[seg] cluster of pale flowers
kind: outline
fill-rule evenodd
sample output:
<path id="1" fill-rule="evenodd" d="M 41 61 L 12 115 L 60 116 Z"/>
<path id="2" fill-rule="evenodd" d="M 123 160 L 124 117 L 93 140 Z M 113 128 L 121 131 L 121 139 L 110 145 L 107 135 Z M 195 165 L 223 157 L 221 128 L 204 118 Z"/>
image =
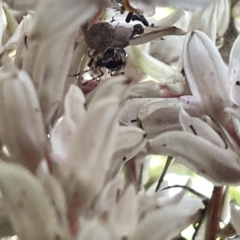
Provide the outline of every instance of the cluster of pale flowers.
<path id="1" fill-rule="evenodd" d="M 213 240 L 219 235 L 223 238 L 240 235 L 240 214 L 235 205 L 220 195 L 220 201 L 224 201 L 219 211 L 219 204 L 193 190 L 190 179 L 177 194 L 171 196 L 166 188 L 169 184 L 164 180 L 157 192 L 155 184 L 146 190 L 144 176 L 148 167 L 148 156 L 152 154 L 171 156 L 194 172 L 212 182 L 219 191 L 225 186 L 240 185 L 240 139 L 238 130 L 240 117 L 240 37 L 233 43 L 228 66 L 224 63 L 218 49 L 222 46 L 222 38 L 228 27 L 230 7 L 228 0 L 215 0 L 210 5 L 204 0 L 150 0 L 121 1 L 126 6 L 131 4 L 147 15 L 152 15 L 156 6 L 170 6 L 177 9 L 167 17 L 160 20 L 146 18 L 155 24 L 155 28 L 145 28 L 144 35 L 127 39 L 128 60 L 124 75 L 112 77 L 105 73 L 100 82 L 85 79 L 80 85 L 72 75 L 84 69 L 87 45 L 81 27 L 87 24 L 88 28 L 99 21 L 111 21 L 117 2 L 104 0 L 27 0 L 0 2 L 0 42 L 1 47 L 0 64 L 0 159 L 0 238 L 17 235 L 20 240 L 160 240 L 182 239 L 180 233 L 192 224 L 196 229 L 203 221 L 206 229 L 197 233 L 194 239 Z M 125 21 L 127 13 L 115 13 L 115 20 L 124 33 L 129 26 Z M 230 214 L 230 219 L 225 225 L 232 229 L 223 231 L 218 224 Z M 156 81 L 145 80 L 148 75 Z M 196 195 L 187 195 L 188 189 Z M 21 17 L 18 24 L 14 16 Z"/>

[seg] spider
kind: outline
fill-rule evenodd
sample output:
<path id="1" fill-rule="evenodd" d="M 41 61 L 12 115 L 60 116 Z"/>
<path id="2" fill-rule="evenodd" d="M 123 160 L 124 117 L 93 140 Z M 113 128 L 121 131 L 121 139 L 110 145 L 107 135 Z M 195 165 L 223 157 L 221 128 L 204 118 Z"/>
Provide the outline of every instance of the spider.
<path id="1" fill-rule="evenodd" d="M 123 47 L 110 47 L 104 52 L 102 56 L 90 56 L 90 60 L 88 64 L 90 68 L 90 69 L 85 71 L 85 72 L 75 74 L 69 76 L 78 76 L 85 73 L 90 71 L 91 70 L 97 70 L 101 73 L 96 77 L 92 76 L 93 78 L 92 80 L 101 78 L 104 74 L 102 70 L 102 68 L 106 68 L 111 76 L 116 76 L 114 75 L 123 74 L 119 71 L 123 70 L 127 62 L 127 54 Z"/>
<path id="2" fill-rule="evenodd" d="M 93 26 L 88 30 L 86 30 L 86 25 L 83 29 L 84 33 L 84 38 L 86 42 L 89 49 L 94 50 L 95 50 L 97 54 L 102 53 L 103 53 L 109 48 L 117 47 L 120 44 L 117 44 L 117 46 L 113 46 L 113 42 L 121 42 L 121 47 L 126 47 L 130 38 L 132 38 L 136 35 L 141 35 L 144 33 L 144 29 L 142 25 L 140 24 L 136 24 L 132 27 L 132 31 L 130 35 L 126 34 L 125 33 L 125 38 L 122 39 L 122 35 L 123 28 L 118 29 L 118 25 L 114 27 L 111 23 L 114 21 L 114 16 L 110 24 L 109 22 L 101 22 L 93 24 Z M 121 31 L 121 34 L 118 32 Z M 125 32 L 128 33 L 129 31 Z"/>

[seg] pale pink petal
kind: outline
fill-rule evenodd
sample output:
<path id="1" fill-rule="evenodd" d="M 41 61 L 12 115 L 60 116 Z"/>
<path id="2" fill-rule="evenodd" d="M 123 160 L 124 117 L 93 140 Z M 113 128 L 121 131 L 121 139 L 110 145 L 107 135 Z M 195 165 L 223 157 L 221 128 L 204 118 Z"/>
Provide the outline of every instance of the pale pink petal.
<path id="1" fill-rule="evenodd" d="M 187 191 L 187 189 L 183 188 L 179 190 L 179 192 L 172 196 L 168 198 L 165 198 L 163 202 L 163 199 L 158 199 L 159 205 L 163 207 L 164 206 L 170 205 L 173 204 L 178 204 L 183 200 L 185 195 L 186 195 Z M 189 179 L 184 185 L 188 187 L 191 187 L 192 182 L 190 178 Z M 162 201 L 159 201 L 160 200 Z"/>
<path id="2" fill-rule="evenodd" d="M 196 12 L 194 12 L 190 22 L 189 25 L 188 32 L 190 32 L 196 30 L 200 30 L 207 34 L 211 40 L 215 43 L 216 39 L 217 23 L 216 19 L 217 15 L 217 9 L 216 5 L 212 3 L 211 5 L 204 9 L 197 9 Z"/>
<path id="3" fill-rule="evenodd" d="M 111 79 L 112 81 L 106 83 L 100 86 L 94 97 L 88 106 L 88 110 L 83 124 L 77 127 L 73 137 L 73 143 L 70 152 L 68 168 L 64 171 L 70 178 L 69 180 L 73 188 L 68 190 L 70 195 L 76 193 L 77 197 L 77 201 L 80 201 L 82 208 L 84 204 L 90 205 L 93 199 L 99 192 L 103 186 L 103 184 L 106 179 L 106 175 L 110 167 L 110 165 L 115 148 L 118 130 L 118 122 L 121 114 L 122 102 L 125 99 L 131 85 L 131 82 L 120 76 L 119 78 Z M 94 172 L 94 178 L 91 177 Z M 112 91 L 106 91 L 108 90 L 114 90 Z M 73 174 L 75 177 L 71 177 Z"/>
<path id="4" fill-rule="evenodd" d="M 59 163 L 63 166 L 65 166 L 61 164 L 67 163 L 68 158 L 71 144 L 72 144 L 72 137 L 75 130 L 75 125 L 70 118 L 69 118 L 65 116 L 59 120 L 55 125 L 52 130 L 50 134 L 51 150 L 51 155 L 53 160 Z"/>
<path id="5" fill-rule="evenodd" d="M 68 238 L 67 234 L 67 230 L 56 214 L 54 208 L 48 195 L 41 184 L 38 179 L 27 170 L 20 166 L 1 162 L 0 173 L 0 186 L 10 217 L 12 223 L 19 238 L 28 240 L 49 239 L 53 240 L 57 238 L 63 239 Z"/>
<path id="6" fill-rule="evenodd" d="M 48 125 L 51 121 L 62 100 L 65 88 L 65 84 L 73 53 L 75 40 L 77 36 L 79 27 L 85 23 L 88 19 L 93 17 L 96 12 L 101 8 L 107 6 L 108 2 L 104 0 L 100 1 L 85 1 L 71 0 L 67 2 L 63 0 L 59 1 L 41 1 L 34 15 L 27 32 L 27 40 L 30 44 L 29 49 L 24 60 L 23 65 L 24 69 L 32 73 L 32 78 L 37 89 L 44 118 L 45 125 Z M 30 63 L 32 59 L 34 63 Z M 65 14 L 58 14 L 63 12 Z"/>
<path id="7" fill-rule="evenodd" d="M 67 206 L 66 201 L 63 190 L 60 184 L 49 172 L 48 167 L 46 161 L 43 161 L 39 166 L 36 174 L 38 178 L 42 184 L 50 199 L 53 206 L 53 208 L 58 219 L 62 226 L 63 226 L 67 229 L 68 224 L 67 219 Z"/>
<path id="8" fill-rule="evenodd" d="M 91 100 L 89 98 L 88 101 L 90 101 L 90 106 L 102 99 L 110 95 L 118 97 L 121 97 L 122 99 L 126 99 L 129 94 L 130 88 L 133 82 L 132 79 L 128 79 L 124 76 L 119 76 L 115 77 L 111 77 L 100 83 L 96 89 L 96 90 Z M 114 82 L 115 84 L 112 83 Z"/>
<path id="9" fill-rule="evenodd" d="M 156 6 L 169 6 L 177 8 L 181 8 L 189 10 L 197 9 L 195 8 L 200 7 L 205 7 L 209 5 L 210 4 L 208 0 L 194 0 L 196 1 L 188 0 L 177 0 L 179 1 L 173 0 L 154 0 L 156 4 Z M 210 1 L 213 2 L 215 2 L 215 0 Z"/>
<path id="10" fill-rule="evenodd" d="M 60 31 L 67 28 L 76 29 L 83 24 L 97 12 L 98 8 L 105 7 L 107 6 L 108 2 L 103 0 L 99 1 L 94 0 L 88 1 L 84 0 L 84 1 L 71 0 L 67 2 L 63 0 L 59 1 L 41 1 L 34 15 L 32 23 L 31 30 L 32 34 L 37 35 L 41 35 L 47 37 L 50 35 L 56 35 Z M 63 15 L 59 13 L 66 13 Z M 51 22 L 51 24 L 48 23 Z"/>
<path id="11" fill-rule="evenodd" d="M 118 176 L 109 182 L 107 184 L 102 191 L 96 202 L 96 203 L 94 206 L 93 212 L 98 215 L 105 212 L 110 212 L 116 203 L 117 199 L 117 194 L 123 189 L 124 185 L 124 176 L 123 174 L 119 174 Z"/>
<path id="12" fill-rule="evenodd" d="M 74 215 L 76 215 L 80 207 L 85 210 L 91 203 L 91 201 L 95 198 L 102 188 L 105 180 L 107 171 L 109 170 L 111 158 L 114 151 L 117 134 L 117 122 L 119 115 L 119 99 L 113 97 L 109 97 L 98 102 L 89 108 L 83 125 L 76 129 L 73 139 L 73 143 L 70 152 L 68 167 L 64 171 L 65 175 L 69 176 L 69 182 L 65 189 L 69 198 L 76 203 L 78 207 L 71 206 Z"/>
<path id="13" fill-rule="evenodd" d="M 0 219 L 1 217 L 0 225 L 0 229 L 1 229 L 0 233 L 0 237 L 3 238 L 4 238 L 16 235 L 16 234 L 10 221 L 8 210 L 6 207 L 6 206 L 3 201 L 3 199 L 1 199 L 0 208 Z"/>
<path id="14" fill-rule="evenodd" d="M 196 105 L 174 98 L 176 99 L 162 99 L 151 101 L 150 103 L 146 104 L 139 110 L 138 117 L 142 127 L 147 134 L 148 138 L 152 138 L 163 132 L 170 130 L 180 130 L 181 128 L 178 115 L 179 115 L 179 110 L 183 107 L 187 111 L 193 115 L 197 116 L 200 114 L 198 109 L 194 106 Z"/>
<path id="15" fill-rule="evenodd" d="M 122 165 L 123 162 L 130 159 L 138 154 L 144 147 L 147 141 L 146 137 L 146 133 L 141 129 L 136 127 L 130 126 L 120 126 L 118 132 L 116 147 L 113 157 L 113 163 L 119 163 Z"/>
<path id="16" fill-rule="evenodd" d="M 181 109 L 179 113 L 179 119 L 182 127 L 184 131 L 189 132 L 193 134 L 201 137 L 211 142 L 215 145 L 221 148 L 225 148 L 225 144 L 223 140 L 221 138 L 209 125 L 198 118 L 189 116 L 187 112 L 183 109 Z"/>
<path id="17" fill-rule="evenodd" d="M 229 113 L 232 114 L 237 118 L 240 119 L 240 110 L 239 106 L 236 106 L 236 105 L 232 107 L 228 107 L 223 110 L 227 112 Z"/>
<path id="18" fill-rule="evenodd" d="M 55 124 L 50 135 L 51 147 L 51 155 L 54 160 L 60 163 L 63 168 L 64 166 L 64 162 L 67 163 L 69 153 L 71 144 L 73 140 L 72 138 L 74 133 L 76 129 L 76 124 L 79 128 L 83 124 L 86 113 L 85 106 L 85 100 L 84 96 L 82 92 L 77 86 L 71 85 L 67 94 L 66 95 L 64 103 L 64 116 Z"/>
<path id="19" fill-rule="evenodd" d="M 219 36 L 223 36 L 229 26 L 230 18 L 230 12 L 231 14 L 230 6 L 230 2 L 227 0 L 220 0 L 216 2 L 217 12 L 217 32 Z"/>
<path id="20" fill-rule="evenodd" d="M 71 119 L 75 124 L 81 124 L 81 122 L 83 122 L 86 112 L 85 105 L 85 98 L 82 92 L 77 86 L 73 85 L 71 85 L 65 98 L 64 105 L 64 115 L 65 115 Z"/>
<path id="21" fill-rule="evenodd" d="M 197 8 L 192 14 L 191 19 L 190 19 L 187 32 L 190 32 L 195 30 L 199 30 L 199 27 L 202 17 L 203 14 L 205 9 L 203 8 Z"/>
<path id="22" fill-rule="evenodd" d="M 53 40 L 45 41 L 41 44 L 39 49 L 35 56 L 36 59 L 33 68 L 33 78 L 34 84 L 37 90 L 42 111 L 45 125 L 48 125 L 52 119 L 56 111 L 60 105 L 63 97 L 66 79 L 70 65 L 73 52 L 74 40 L 75 33 L 72 33 L 66 30 L 58 38 L 54 38 Z"/>
<path id="23" fill-rule="evenodd" d="M 7 146 L 13 158 L 28 167 L 29 169 L 34 170 L 42 159 L 43 158 L 46 145 L 46 137 L 40 108 L 35 89 L 30 78 L 24 71 L 20 71 L 16 77 L 5 81 L 1 85 L 1 110 L 2 140 Z"/>
<path id="24" fill-rule="evenodd" d="M 149 0 L 131 0 L 130 2 L 140 10 L 144 11 L 146 7 L 148 7 L 147 9 L 151 7 L 166 7 L 181 8 L 189 10 L 193 10 L 199 7 L 205 7 L 209 5 L 210 4 L 208 0 L 194 0 L 196 1 L 190 0 Z M 215 2 L 215 0 L 210 1 L 213 2 Z"/>
<path id="25" fill-rule="evenodd" d="M 115 231 L 119 237 L 121 237 L 128 236 L 134 232 L 137 226 L 138 220 L 138 219 L 137 196 L 133 185 L 130 185 L 125 191 L 121 197 L 118 203 L 112 213 L 112 217 L 114 222 L 118 223 L 116 225 Z"/>
<path id="26" fill-rule="evenodd" d="M 147 214 L 153 211 L 155 211 L 159 208 L 159 204 L 157 200 L 157 197 L 153 196 L 147 196 L 147 195 L 143 193 L 138 195 L 138 217 L 139 219 L 143 219 Z"/>
<path id="27" fill-rule="evenodd" d="M 146 190 L 146 194 L 149 196 L 153 196 L 157 194 L 158 197 L 164 197 L 168 198 L 169 196 L 169 190 L 160 191 L 164 188 L 169 186 L 169 185 L 168 181 L 166 181 L 164 180 L 161 184 L 161 185 L 158 191 L 156 193 L 155 191 L 158 184 L 158 181 L 153 184 Z"/>
<path id="28" fill-rule="evenodd" d="M 131 237 L 130 240 L 144 240 L 149 239 L 147 240 L 166 239 L 172 239 L 179 234 L 192 223 L 197 220 L 199 207 L 189 205 L 183 208 L 180 203 L 177 205 L 172 205 L 150 213 L 140 222 L 135 232 Z"/>
<path id="29" fill-rule="evenodd" d="M 149 16 L 149 17 L 154 15 L 155 11 L 155 3 L 154 5 L 153 1 L 144 1 L 134 0 L 130 0 L 129 2 L 132 8 L 133 6 L 134 10 L 135 8 L 137 12 L 141 12 L 145 15 Z"/>
<path id="30" fill-rule="evenodd" d="M 238 185 L 240 182 L 240 161 L 238 155 L 234 152 L 229 149 L 223 149 L 218 147 L 198 136 L 193 135 L 189 133 L 172 131 L 172 132 L 163 133 L 151 141 L 148 147 L 149 152 L 155 154 L 167 155 L 174 156 L 182 163 L 188 167 L 193 171 L 218 185 Z"/>
<path id="31" fill-rule="evenodd" d="M 26 13 L 27 12 L 30 10 L 34 10 L 38 2 L 38 0 L 23 0 L 25 1 L 19 0 L 8 0 L 6 1 L 5 1 L 12 9 L 18 11 Z"/>
<path id="32" fill-rule="evenodd" d="M 196 30 L 192 33 L 188 34 L 185 40 L 183 54 L 183 64 L 186 77 L 188 81 L 189 86 L 193 95 L 198 101 L 202 103 L 204 109 L 207 115 L 214 118 L 225 120 L 222 110 L 226 107 L 230 106 L 230 102 L 228 98 L 229 90 L 229 82 L 227 74 L 227 68 L 221 57 L 219 52 L 215 45 L 208 37 L 205 33 Z"/>
<path id="33" fill-rule="evenodd" d="M 78 240 L 97 240 L 95 239 L 110 240 L 117 239 L 114 233 L 113 232 L 112 226 L 109 222 L 104 219 L 103 220 L 99 219 L 94 219 L 89 221 L 81 223 L 82 229 L 78 237 Z"/>
<path id="34" fill-rule="evenodd" d="M 157 99 L 153 98 L 134 98 L 126 101 L 124 107 L 121 119 L 121 122 L 126 125 L 138 126 L 137 125 L 137 123 L 138 113 L 141 107 L 142 107 L 146 104 L 152 101 L 154 101 Z"/>
<path id="35" fill-rule="evenodd" d="M 185 36 L 177 36 L 171 35 L 173 36 L 166 36 L 157 41 L 151 42 L 150 53 L 150 55 L 159 60 L 169 64 L 173 62 L 177 62 L 182 52 L 183 43 Z"/>
<path id="36" fill-rule="evenodd" d="M 83 34 L 79 35 L 77 40 L 75 41 L 77 42 L 76 45 L 77 45 L 73 52 L 71 62 L 68 73 L 68 76 L 66 80 L 65 89 L 65 94 L 67 90 L 68 91 L 70 85 L 76 83 L 76 78 L 71 76 L 78 73 L 79 71 L 83 71 L 80 66 L 79 65 L 80 61 L 81 63 L 81 59 L 84 55 L 87 49 L 87 45 L 84 39 L 84 38 Z M 81 64 L 81 66 L 83 65 L 85 64 Z M 82 85 L 84 81 L 85 80 L 83 80 Z M 85 93 L 83 90 L 83 89 L 81 90 Z M 78 68 L 80 67 L 80 69 Z"/>
<path id="37" fill-rule="evenodd" d="M 207 117 L 205 117 L 205 119 L 208 125 L 212 127 L 221 137 L 224 141 L 226 145 L 226 148 L 228 145 L 228 148 L 233 150 L 234 151 L 239 155 L 240 153 L 240 151 L 239 147 L 238 142 L 236 142 L 232 135 L 222 126 L 216 122 L 211 120 L 207 120 Z M 204 120 L 204 115 L 202 119 Z M 234 128 L 233 131 L 235 131 Z M 237 130 L 237 125 L 236 127 Z M 238 136 L 237 139 L 238 141 Z M 235 123 L 237 124 L 237 122 Z"/>
<path id="38" fill-rule="evenodd" d="M 239 55 L 240 53 L 240 35 L 235 41 L 232 47 L 230 55 L 229 68 L 228 73 L 229 71 L 229 76 L 231 84 L 230 94 L 231 98 L 232 101 L 239 106 L 240 104 L 240 96 L 239 98 L 240 90 L 240 73 L 239 69 L 240 59 Z"/>

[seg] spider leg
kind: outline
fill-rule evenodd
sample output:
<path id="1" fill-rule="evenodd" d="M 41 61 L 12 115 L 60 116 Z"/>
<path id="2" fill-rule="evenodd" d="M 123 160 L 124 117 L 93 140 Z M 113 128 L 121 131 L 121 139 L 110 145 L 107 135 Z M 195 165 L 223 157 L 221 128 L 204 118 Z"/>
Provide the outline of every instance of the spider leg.
<path id="1" fill-rule="evenodd" d="M 90 58 L 90 60 L 87 65 L 87 66 L 90 68 L 82 72 L 77 73 L 72 75 L 67 75 L 70 77 L 76 77 L 84 74 L 85 73 L 95 69 L 94 65 L 93 67 L 95 59 L 96 58 Z"/>
<path id="2" fill-rule="evenodd" d="M 101 68 L 98 68 L 98 69 L 100 73 L 97 77 L 95 77 L 96 80 L 101 78 L 104 74 L 104 73 Z"/>
<path id="3" fill-rule="evenodd" d="M 110 76 L 114 76 L 123 75 L 126 73 L 123 71 L 111 71 L 109 72 Z"/>
<path id="4" fill-rule="evenodd" d="M 99 78 L 100 79 L 104 74 L 104 73 L 100 67 L 91 69 L 92 70 L 97 70 L 99 74 L 95 76 L 94 75 L 92 72 L 90 75 L 92 78 L 92 79 L 88 81 L 97 80 L 97 82 Z"/>
<path id="5" fill-rule="evenodd" d="M 91 70 L 93 69 L 89 69 L 87 70 L 86 70 L 82 72 L 76 73 L 77 74 L 68 75 L 68 77 L 76 77 L 84 74 L 85 73 L 90 71 Z"/>
<path id="6" fill-rule="evenodd" d="M 93 64 L 95 59 L 93 58 L 92 57 L 87 65 L 89 68 L 92 68 Z"/>

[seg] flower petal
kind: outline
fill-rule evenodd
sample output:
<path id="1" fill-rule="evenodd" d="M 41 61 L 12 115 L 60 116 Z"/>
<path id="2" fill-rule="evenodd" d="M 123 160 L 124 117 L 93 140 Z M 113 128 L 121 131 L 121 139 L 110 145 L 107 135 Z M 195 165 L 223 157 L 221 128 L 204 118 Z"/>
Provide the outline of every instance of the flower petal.
<path id="1" fill-rule="evenodd" d="M 149 144 L 148 149 L 150 153 L 164 155 L 168 155 L 176 157 L 179 161 L 188 167 L 193 171 L 211 181 L 216 185 L 238 185 L 240 182 L 240 162 L 239 158 L 236 153 L 227 148 L 227 150 L 220 148 L 205 140 L 198 136 L 193 135 L 185 132 L 179 132 L 173 131 L 171 132 L 164 133 L 153 139 Z"/>
<path id="2" fill-rule="evenodd" d="M 73 52 L 74 39 L 75 33 L 73 33 L 66 31 L 57 38 L 50 41 L 43 41 L 43 43 L 40 47 L 39 51 L 37 52 L 32 79 L 33 79 L 38 93 L 40 103 L 43 114 L 45 125 L 49 124 L 55 112 L 59 106 L 62 100 L 67 76 L 70 65 Z"/>
<path id="3" fill-rule="evenodd" d="M 58 219 L 62 226 L 63 226 L 67 229 L 68 228 L 67 215 L 66 201 L 63 190 L 59 182 L 49 173 L 48 168 L 46 161 L 43 161 L 39 166 L 36 174 L 38 178 L 42 184 L 50 199 L 52 204 L 53 204 L 53 208 Z"/>
<path id="4" fill-rule="evenodd" d="M 227 68 L 225 64 L 222 59 L 220 54 L 214 43 L 209 39 L 205 33 L 196 30 L 192 33 L 188 34 L 185 40 L 183 54 L 183 64 L 186 77 L 188 81 L 189 86 L 193 95 L 200 103 L 200 100 L 206 113 L 206 114 L 213 118 L 221 119 L 226 120 L 223 117 L 223 109 L 226 107 L 231 105 L 228 99 L 229 87 L 229 83 L 227 75 Z"/>
<path id="5" fill-rule="evenodd" d="M 47 239 L 66 238 L 67 230 L 57 217 L 49 197 L 40 183 L 29 171 L 20 166 L 1 162 L 0 165 L 0 187 L 8 209 L 12 224 L 19 238 L 29 240 Z"/>
<path id="6" fill-rule="evenodd" d="M 181 8 L 189 10 L 193 10 L 197 8 L 198 7 L 205 7 L 209 5 L 210 4 L 208 0 L 194 0 L 196 1 L 188 0 L 151 0 L 152 1 L 146 0 L 131 0 L 131 3 L 139 2 L 143 4 L 145 3 L 147 5 L 158 7 L 166 7 Z M 215 0 L 210 1 L 213 2 L 215 2 Z"/>
<path id="7" fill-rule="evenodd" d="M 133 80 L 125 77 L 126 76 L 118 76 L 116 77 L 111 77 L 101 82 L 95 90 L 91 92 L 92 96 L 90 96 L 92 97 L 87 99 L 87 102 L 90 102 L 90 106 L 102 99 L 105 98 L 110 95 L 118 97 L 122 97 L 120 98 L 124 100 L 128 97 L 130 89 L 130 88 L 133 82 Z"/>
<path id="8" fill-rule="evenodd" d="M 240 72 L 238 67 L 240 63 L 240 56 L 239 58 L 240 50 L 240 36 L 238 36 L 238 37 L 235 41 L 232 47 L 230 55 L 229 67 L 229 71 L 228 71 L 231 84 L 230 94 L 231 98 L 232 101 L 239 106 L 240 104 L 240 99 L 239 95 L 240 91 Z"/>
<path id="9" fill-rule="evenodd" d="M 88 1 L 85 0 L 80 2 L 76 0 L 71 0 L 67 2 L 62 0 L 60 1 L 41 1 L 35 13 L 30 31 L 35 35 L 41 35 L 46 38 L 50 35 L 56 35 L 60 31 L 65 28 L 69 28 L 76 29 L 87 21 L 91 17 L 98 11 L 98 7 L 102 7 L 107 6 L 107 1 L 102 0 L 98 2 L 94 0 Z M 60 13 L 65 12 L 64 16 Z M 48 23 L 51 22 L 51 24 Z"/>
<path id="10" fill-rule="evenodd" d="M 79 124 L 82 122 L 83 122 L 86 112 L 85 107 L 85 98 L 82 92 L 77 86 L 73 85 L 71 85 L 65 98 L 64 105 L 64 115 L 68 116 L 75 124 Z"/>
<path id="11" fill-rule="evenodd" d="M 127 158 L 124 160 L 127 160 L 131 158 L 137 154 L 144 146 L 146 142 L 146 133 L 141 129 L 136 127 L 130 126 L 120 126 L 119 128 L 117 140 L 116 144 L 116 148 L 113 159 L 122 159 L 123 157 Z"/>
<path id="12" fill-rule="evenodd" d="M 51 154 L 54 160 L 56 160 L 64 169 L 64 162 L 68 164 L 67 162 L 70 149 L 73 139 L 72 139 L 74 132 L 76 129 L 76 124 L 79 128 L 83 124 L 85 117 L 86 113 L 85 106 L 85 100 L 84 96 L 82 92 L 77 86 L 71 85 L 67 94 L 66 95 L 64 103 L 64 115 L 55 125 L 52 130 L 50 135 L 51 147 Z"/>
<path id="13" fill-rule="evenodd" d="M 52 159 L 62 165 L 62 164 L 67 163 L 69 153 L 71 144 L 72 144 L 72 137 L 75 130 L 75 125 L 70 118 L 69 118 L 65 116 L 57 122 L 53 128 L 50 135 L 51 149 L 51 153 Z"/>
<path id="14" fill-rule="evenodd" d="M 182 8 L 190 10 L 196 9 L 198 7 L 205 7 L 209 5 L 209 1 L 207 0 L 194 0 L 196 1 L 188 0 L 177 0 L 179 1 L 171 0 L 163 0 L 165 1 L 159 0 L 155 0 L 156 4 L 156 6 L 164 6 L 169 7 L 169 6 L 177 8 Z M 214 2 L 214 0 L 213 1 L 210 2 Z"/>
<path id="15" fill-rule="evenodd" d="M 20 71 L 15 79 L 10 79 L 1 83 L 1 117 L 2 140 L 7 146 L 13 158 L 29 168 L 32 172 L 36 168 L 38 164 L 43 158 L 46 145 L 46 137 L 40 109 L 35 89 L 30 78 L 24 71 Z"/>
<path id="16" fill-rule="evenodd" d="M 223 36 L 229 26 L 230 18 L 230 2 L 227 0 L 220 0 L 216 2 L 217 12 L 217 33 L 219 36 Z"/>
<path id="17" fill-rule="evenodd" d="M 98 102 L 88 109 L 88 113 L 83 125 L 76 129 L 75 134 L 73 137 L 73 143 L 70 152 L 68 167 L 64 171 L 65 175 L 69 176 L 69 186 L 66 186 L 67 195 L 71 198 L 77 197 L 74 201 L 79 203 L 82 209 L 86 210 L 86 206 L 90 206 L 91 202 L 97 195 L 103 186 L 105 180 L 106 174 L 109 169 L 111 160 L 115 146 L 117 134 L 117 123 L 119 115 L 119 111 L 120 105 L 119 100 L 115 97 L 109 97 Z M 77 210 L 76 208 L 72 210 L 77 214 Z M 94 173 L 94 178 L 92 178 L 92 173 Z"/>
<path id="18" fill-rule="evenodd" d="M 172 35 L 170 36 L 166 36 L 157 41 L 151 42 L 150 51 L 150 55 L 159 60 L 165 63 L 170 64 L 177 61 L 181 55 L 183 46 L 183 43 L 185 36 L 176 36 Z"/>
<path id="19" fill-rule="evenodd" d="M 124 125 L 128 125 L 137 126 L 137 120 L 139 109 L 146 104 L 152 101 L 154 101 L 157 99 L 153 98 L 134 98 L 132 99 L 128 99 L 125 104 L 123 111 L 122 118 L 121 116 L 121 121 Z"/>
<path id="20" fill-rule="evenodd" d="M 192 104 L 188 104 L 187 102 L 176 99 L 161 99 L 157 100 L 149 102 L 151 103 L 146 104 L 139 110 L 138 117 L 142 127 L 147 134 L 148 138 L 152 138 L 163 132 L 170 130 L 180 130 L 181 128 L 178 115 L 179 115 L 179 111 L 181 107 L 182 107 L 192 114 L 197 115 L 199 114 L 199 110 Z"/>
<path id="21" fill-rule="evenodd" d="M 202 121 L 198 118 L 189 116 L 187 112 L 183 109 L 181 109 L 179 115 L 179 119 L 182 127 L 184 131 L 189 132 L 193 134 L 201 137 L 211 142 L 215 145 L 219 147 L 224 149 L 225 148 L 225 144 L 224 142 L 216 132 L 206 123 Z"/>
<path id="22" fill-rule="evenodd" d="M 138 220 L 138 219 L 137 196 L 135 192 L 135 189 L 133 185 L 130 185 L 124 192 L 112 213 L 113 221 L 117 222 L 115 230 L 118 236 L 121 237 L 128 236 L 133 233 L 137 226 Z M 125 220 L 128 219 L 127 221 Z"/>
<path id="23" fill-rule="evenodd" d="M 113 179 L 109 182 L 107 184 L 102 191 L 100 195 L 97 200 L 93 210 L 95 215 L 96 214 L 99 215 L 105 212 L 111 212 L 112 209 L 116 203 L 119 192 L 119 191 L 123 190 L 124 186 L 124 176 L 123 174 L 119 174 L 118 176 Z"/>
<path id="24" fill-rule="evenodd" d="M 9 0 L 7 1 L 6 1 L 9 5 L 13 7 L 12 9 L 16 11 L 18 11 L 26 13 L 30 10 L 34 10 L 36 5 L 37 5 L 38 1 L 39 0 L 24 0 L 26 1 L 18 0 Z"/>
<path id="25" fill-rule="evenodd" d="M 16 235 L 15 230 L 13 228 L 12 224 L 10 220 L 8 211 L 5 204 L 3 200 L 3 198 L 1 198 L 0 207 L 0 230 L 0 236 L 1 238 L 8 237 Z"/>
<path id="26" fill-rule="evenodd" d="M 173 205 L 162 208 L 159 210 L 151 212 L 140 222 L 135 232 L 131 237 L 130 240 L 144 240 L 149 239 L 147 240 L 164 239 L 172 239 L 178 235 L 182 231 L 197 220 L 199 208 L 195 208 L 197 207 L 188 205 L 184 208 L 179 204 L 177 205 Z"/>
<path id="27" fill-rule="evenodd" d="M 207 34 L 211 40 L 215 43 L 216 39 L 217 32 L 217 25 L 216 20 L 217 8 L 215 4 L 213 3 L 208 6 L 208 7 L 203 10 L 204 9 L 197 9 L 197 10 L 193 15 L 189 24 L 188 32 L 190 32 L 196 30 L 200 30 Z"/>
<path id="28" fill-rule="evenodd" d="M 82 226 L 78 239 L 79 240 L 92 240 L 99 239 L 110 240 L 117 239 L 114 233 L 113 233 L 111 224 L 105 222 L 104 220 L 102 221 L 98 219 L 94 219 L 86 222 L 83 222 L 81 226 Z"/>
<path id="29" fill-rule="evenodd" d="M 119 171 L 124 163 L 125 162 L 130 159 L 137 155 L 144 147 L 147 141 L 146 134 L 144 131 L 139 128 L 131 126 L 120 126 L 119 128 L 115 151 L 112 159 L 111 170 L 111 176 L 114 177 Z"/>
<path id="30" fill-rule="evenodd" d="M 187 191 L 187 189 L 183 188 L 179 190 L 179 192 L 174 195 L 170 197 L 166 197 L 164 198 L 161 196 L 158 200 L 160 206 L 164 206 L 174 204 L 179 204 L 183 199 L 184 201 L 184 196 L 186 195 Z M 191 187 L 192 182 L 190 178 L 189 178 L 185 185 L 187 187 Z"/>

